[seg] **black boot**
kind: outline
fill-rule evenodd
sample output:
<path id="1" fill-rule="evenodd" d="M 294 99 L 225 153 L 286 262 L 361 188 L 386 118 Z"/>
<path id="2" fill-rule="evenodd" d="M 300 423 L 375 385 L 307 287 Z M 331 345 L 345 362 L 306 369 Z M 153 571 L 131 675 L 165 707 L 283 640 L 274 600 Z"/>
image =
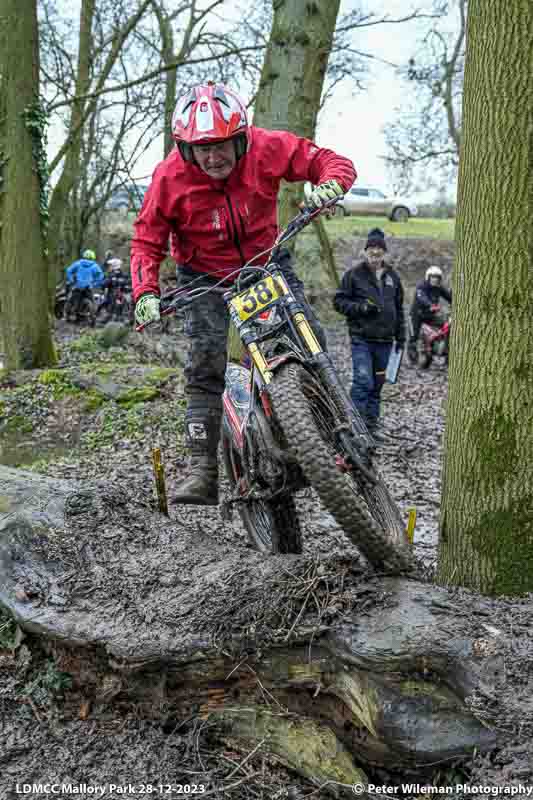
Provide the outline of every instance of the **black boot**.
<path id="1" fill-rule="evenodd" d="M 201 505 L 218 505 L 218 465 L 216 455 L 191 456 L 189 475 L 179 486 L 173 501 L 177 503 Z"/>
<path id="2" fill-rule="evenodd" d="M 190 454 L 189 474 L 179 486 L 176 494 L 172 499 L 177 503 L 201 505 L 218 505 L 218 462 L 217 455 L 221 421 L 221 399 L 217 397 L 213 399 L 208 398 L 202 393 L 199 397 L 188 398 L 188 404 L 185 421 L 185 442 Z"/>

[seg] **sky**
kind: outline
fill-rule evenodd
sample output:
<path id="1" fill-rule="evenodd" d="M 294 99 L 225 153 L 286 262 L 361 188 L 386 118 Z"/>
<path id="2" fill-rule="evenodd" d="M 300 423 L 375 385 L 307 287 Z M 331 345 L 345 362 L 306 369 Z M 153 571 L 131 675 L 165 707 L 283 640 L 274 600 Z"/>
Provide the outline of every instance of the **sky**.
<path id="1" fill-rule="evenodd" d="M 319 116 L 316 139 L 317 144 L 334 150 L 351 158 L 355 165 L 360 183 L 368 183 L 386 190 L 390 189 L 386 165 L 381 157 L 386 151 L 383 129 L 395 116 L 395 109 L 407 98 L 408 88 L 392 67 L 373 59 L 369 62 L 369 72 L 365 79 L 366 91 L 354 90 L 355 83 L 345 81 L 337 87 Z M 399 25 L 388 24 L 360 29 L 354 42 L 357 49 L 370 53 L 377 59 L 382 59 L 403 66 L 416 50 L 417 42 L 422 34 L 421 21 L 413 21 Z M 391 18 L 403 18 L 415 5 L 415 0 L 366 0 L 367 8 L 379 15 L 387 15 Z M 162 144 L 148 151 L 139 166 L 139 175 L 150 175 L 161 156 Z M 365 0 L 341 0 L 339 16 L 363 4 Z M 434 199 L 435 192 L 433 188 L 427 196 L 417 195 L 420 200 Z M 419 0 L 415 7 L 422 8 L 429 0 Z"/>
<path id="2" fill-rule="evenodd" d="M 355 84 L 347 80 L 338 86 L 319 116 L 316 139 L 318 145 L 330 148 L 353 159 L 361 183 L 368 183 L 386 190 L 390 189 L 386 165 L 381 157 L 386 151 L 383 129 L 395 116 L 397 107 L 409 98 L 408 85 L 398 76 L 393 68 L 376 60 L 370 60 L 368 73 L 364 80 L 366 89 L 362 91 L 354 90 Z M 414 53 L 422 34 L 422 22 L 412 21 L 398 25 L 388 24 L 360 29 L 353 41 L 357 49 L 371 54 L 376 58 L 403 66 Z M 430 0 L 341 0 L 339 17 L 353 8 L 363 6 L 377 14 L 392 17 L 404 17 L 414 7 L 427 8 Z M 162 141 L 157 141 L 147 150 L 137 167 L 134 177 L 144 183 L 162 157 L 163 148 Z M 429 200 L 435 197 L 435 189 L 424 195 L 417 195 L 418 200 Z"/>
<path id="3" fill-rule="evenodd" d="M 365 82 L 366 90 L 354 94 L 353 85 L 346 81 L 340 85 L 320 116 L 316 138 L 319 145 L 329 147 L 353 159 L 361 183 L 369 183 L 387 189 L 389 185 L 386 166 L 381 157 L 386 153 L 383 128 L 395 118 L 397 109 L 408 97 L 408 87 L 391 67 L 373 59 L 369 64 L 369 72 Z M 358 49 L 370 53 L 376 58 L 403 66 L 414 53 L 421 33 L 421 23 L 413 21 L 399 25 L 382 25 L 359 30 L 354 44 Z M 403 0 L 374 0 L 370 5 L 375 14 L 387 14 L 392 18 L 405 16 L 410 5 Z M 342 1 L 341 12 L 350 10 L 353 3 Z"/>

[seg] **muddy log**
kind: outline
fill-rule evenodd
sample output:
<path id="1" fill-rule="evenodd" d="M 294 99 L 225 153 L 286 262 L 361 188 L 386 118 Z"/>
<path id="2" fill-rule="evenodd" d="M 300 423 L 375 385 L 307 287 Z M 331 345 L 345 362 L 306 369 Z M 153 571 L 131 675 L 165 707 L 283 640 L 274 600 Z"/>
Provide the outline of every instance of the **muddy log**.
<path id="1" fill-rule="evenodd" d="M 334 558 L 318 560 L 310 556 L 261 556 L 236 541 L 229 544 L 187 520 L 186 509 L 171 511 L 171 521 L 153 510 L 153 497 L 130 496 L 125 487 L 94 484 L 87 487 L 0 466 L 0 604 L 14 616 L 22 629 L 40 637 L 55 657 L 58 668 L 70 674 L 93 708 L 98 704 L 135 702 L 144 717 L 180 720 L 195 715 L 204 718 L 222 740 L 248 751 L 259 747 L 335 796 L 344 795 L 346 785 L 364 780 L 365 770 L 375 765 L 404 769 L 418 768 L 494 746 L 497 737 L 489 719 L 477 719 L 470 699 L 494 694 L 508 637 L 489 623 L 487 601 L 473 594 L 461 599 L 443 588 L 409 579 L 376 575 L 364 563 Z"/>

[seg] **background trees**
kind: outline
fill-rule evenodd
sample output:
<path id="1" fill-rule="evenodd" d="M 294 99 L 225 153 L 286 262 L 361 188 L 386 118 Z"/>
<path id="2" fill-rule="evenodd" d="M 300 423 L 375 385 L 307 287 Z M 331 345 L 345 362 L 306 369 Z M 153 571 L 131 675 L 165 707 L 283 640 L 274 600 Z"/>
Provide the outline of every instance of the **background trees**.
<path id="1" fill-rule="evenodd" d="M 427 186 L 427 170 L 431 168 L 435 185 L 448 184 L 455 179 L 458 164 L 461 139 L 461 113 L 466 30 L 467 0 L 434 0 L 432 18 L 417 51 L 400 73 L 410 83 L 412 99 L 398 109 L 395 121 L 386 129 L 387 157 L 397 187 L 406 190 L 423 181 Z"/>
<path id="2" fill-rule="evenodd" d="M 39 50 L 36 0 L 0 0 L 0 69 L 1 81 L 0 104 L 0 314 L 3 344 L 7 366 L 12 369 L 37 367 L 54 362 L 54 352 L 48 320 L 46 297 L 46 270 L 44 261 L 46 217 L 46 156 L 43 140 L 46 121 L 39 100 Z"/>
<path id="3" fill-rule="evenodd" d="M 170 119 L 176 96 L 190 83 L 208 77 L 222 78 L 256 66 L 261 47 L 233 22 L 223 22 L 217 11 L 223 0 L 200 3 L 196 0 L 185 0 L 177 5 L 161 0 L 121 0 L 112 8 L 101 0 L 82 0 L 79 21 L 72 20 L 71 29 L 65 28 L 65 18 L 45 0 L 42 23 L 45 42 L 46 106 L 56 132 L 64 130 L 64 138 L 52 160 L 53 186 L 50 203 L 50 286 L 54 286 L 64 265 L 78 256 L 90 221 L 101 213 L 113 190 L 132 181 L 136 163 L 153 140 L 166 131 L 164 156 L 170 146 Z M 77 65 L 73 68 L 69 54 L 72 49 L 78 52 Z M 72 30 L 79 30 L 78 41 L 74 40 Z"/>
<path id="4" fill-rule="evenodd" d="M 530 30 L 524 21 L 531 17 L 529 0 L 510 0 L 505 5 L 471 0 L 469 4 L 457 229 L 457 260 L 453 276 L 454 312 L 438 574 L 444 582 L 469 586 L 490 594 L 526 593 L 533 590 L 533 366 L 531 204 L 533 137 L 531 111 L 533 101 Z"/>

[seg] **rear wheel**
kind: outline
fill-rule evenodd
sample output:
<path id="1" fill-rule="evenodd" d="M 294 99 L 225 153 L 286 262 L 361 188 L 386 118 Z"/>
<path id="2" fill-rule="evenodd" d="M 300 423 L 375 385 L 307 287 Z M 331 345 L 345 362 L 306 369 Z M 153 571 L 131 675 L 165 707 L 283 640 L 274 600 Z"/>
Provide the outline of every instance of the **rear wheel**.
<path id="1" fill-rule="evenodd" d="M 260 499 L 237 503 L 238 511 L 252 546 L 258 551 L 266 553 L 289 553 L 298 554 L 302 552 L 302 538 L 299 520 L 293 496 L 286 492 L 271 500 L 264 500 Z M 222 435 L 222 446 L 225 471 L 233 491 L 244 476 L 240 455 L 234 446 L 230 434 L 224 429 Z"/>
<path id="2" fill-rule="evenodd" d="M 413 366 L 417 366 L 419 359 L 418 351 L 418 347 L 417 343 L 410 342 L 407 349 L 407 354 L 409 363 Z"/>
<path id="3" fill-rule="evenodd" d="M 420 363 L 421 370 L 422 369 L 429 369 L 432 363 L 433 359 L 433 358 L 432 354 L 426 351 L 424 351 L 421 356 Z"/>
<path id="4" fill-rule="evenodd" d="M 371 564 L 378 568 L 396 572 L 408 571 L 413 565 L 411 549 L 399 511 L 382 479 L 368 461 L 366 466 L 369 478 L 354 469 L 347 469 L 346 456 L 339 434 L 346 421 L 316 378 L 298 364 L 290 363 L 279 370 L 269 388 L 274 413 L 283 434 L 287 448 L 294 455 L 307 479 L 315 489 L 324 505 Z"/>
<path id="5" fill-rule="evenodd" d="M 392 221 L 399 222 L 407 222 L 410 216 L 409 211 L 406 207 L 398 206 L 393 211 L 391 217 Z"/>
<path id="6" fill-rule="evenodd" d="M 95 306 L 93 302 L 86 296 L 81 302 L 78 313 L 79 318 L 82 320 L 86 319 L 91 327 L 94 327 L 96 320 Z"/>

